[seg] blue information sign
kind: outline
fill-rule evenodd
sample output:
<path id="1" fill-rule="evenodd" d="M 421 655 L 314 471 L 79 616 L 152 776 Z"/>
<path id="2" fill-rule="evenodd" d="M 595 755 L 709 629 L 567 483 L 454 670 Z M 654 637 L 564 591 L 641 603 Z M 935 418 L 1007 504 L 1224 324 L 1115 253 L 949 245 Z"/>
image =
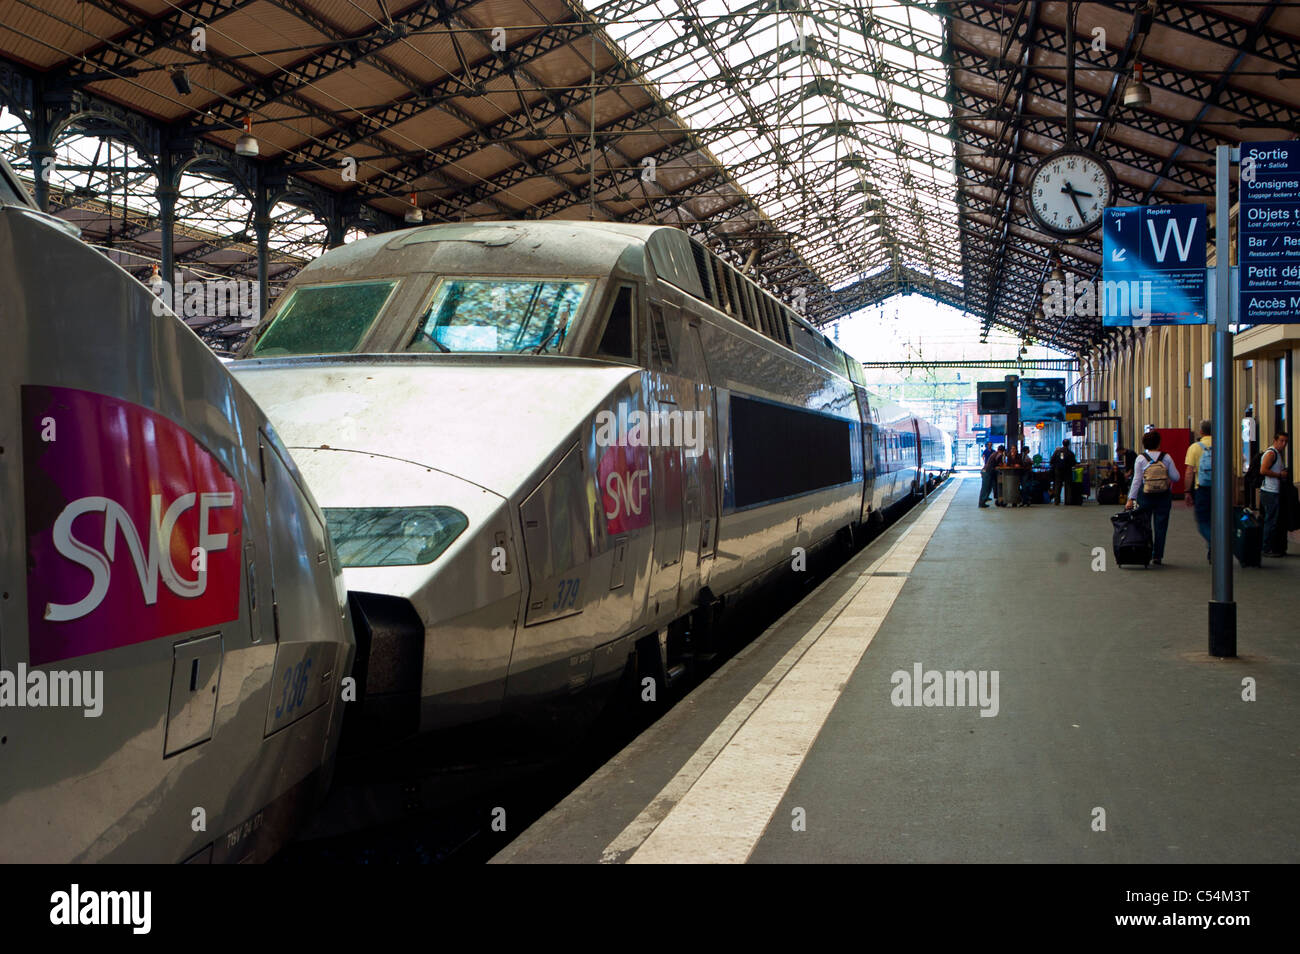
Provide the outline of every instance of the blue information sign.
<path id="1" fill-rule="evenodd" d="M 1300 143 L 1294 142 L 1244 143 L 1241 148 L 1239 224 L 1240 306 L 1239 324 L 1300 323 Z"/>
<path id="2" fill-rule="evenodd" d="M 1206 207 L 1202 203 L 1165 206 L 1140 206 L 1104 209 L 1103 218 L 1103 283 L 1096 296 L 1105 326 L 1138 325 L 1199 324 L 1207 322 L 1206 257 Z"/>

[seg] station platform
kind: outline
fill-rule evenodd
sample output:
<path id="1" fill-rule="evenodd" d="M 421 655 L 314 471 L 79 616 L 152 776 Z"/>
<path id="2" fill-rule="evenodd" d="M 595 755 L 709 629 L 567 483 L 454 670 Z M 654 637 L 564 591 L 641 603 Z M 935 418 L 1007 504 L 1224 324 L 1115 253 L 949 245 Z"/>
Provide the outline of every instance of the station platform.
<path id="1" fill-rule="evenodd" d="M 957 476 L 890 528 L 497 855 L 493 863 L 997 862 L 1296 862 L 1300 855 L 1300 558 L 1267 559 L 1261 569 L 1234 568 L 1239 625 L 1239 658 L 1221 661 L 1206 654 L 1210 572 L 1190 510 L 1175 502 L 1164 567 L 1120 569 L 1110 553 L 1112 506 L 976 508 L 979 480 Z M 1094 569 L 1096 547 L 1105 554 L 1104 569 Z"/>

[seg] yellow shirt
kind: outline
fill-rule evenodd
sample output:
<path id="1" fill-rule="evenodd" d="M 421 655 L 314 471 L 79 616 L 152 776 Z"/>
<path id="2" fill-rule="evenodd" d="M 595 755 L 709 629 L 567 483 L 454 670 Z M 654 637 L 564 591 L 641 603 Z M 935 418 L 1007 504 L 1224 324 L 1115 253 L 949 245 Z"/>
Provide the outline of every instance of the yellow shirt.
<path id="1" fill-rule="evenodd" d="M 1212 436 L 1203 436 L 1191 445 L 1187 451 L 1185 461 L 1189 489 L 1194 489 L 1197 485 L 1197 474 L 1200 459 L 1206 447 L 1212 446 Z"/>

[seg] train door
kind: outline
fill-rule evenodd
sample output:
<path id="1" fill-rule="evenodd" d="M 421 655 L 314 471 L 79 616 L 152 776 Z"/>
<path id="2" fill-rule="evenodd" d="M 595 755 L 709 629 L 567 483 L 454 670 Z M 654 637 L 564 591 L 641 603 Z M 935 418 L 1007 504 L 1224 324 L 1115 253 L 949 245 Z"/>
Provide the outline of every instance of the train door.
<path id="1" fill-rule="evenodd" d="M 915 482 L 914 489 L 920 491 L 924 489 L 923 466 L 924 462 L 918 420 L 913 417 L 910 422 L 910 432 L 914 445 L 914 453 L 909 459 L 915 459 Z"/>
<path id="2" fill-rule="evenodd" d="M 265 723 L 265 735 L 270 735 L 324 704 L 335 681 L 331 676 L 339 665 L 336 611 L 340 601 L 330 576 L 319 569 L 332 559 L 325 527 L 315 518 L 287 462 L 288 454 L 276 439 L 264 431 L 259 435 L 270 555 L 270 607 L 256 609 L 254 625 L 269 618 L 277 647 L 270 701 Z M 290 514 L 299 514 L 303 520 L 285 519 Z M 257 583 L 250 579 L 250 589 L 255 595 Z"/>
<path id="3" fill-rule="evenodd" d="M 679 331 L 677 355 L 681 422 L 683 511 L 683 545 L 682 568 L 677 605 L 679 613 L 686 612 L 694 606 L 696 596 L 707 581 L 708 570 L 704 563 L 714 555 L 717 519 L 717 480 L 714 467 L 716 434 L 712 390 L 709 386 L 698 320 L 688 317 L 684 321 L 670 322 L 670 340 L 672 327 L 675 323 Z"/>
<path id="4" fill-rule="evenodd" d="M 874 457 L 874 429 L 871 422 L 871 413 L 867 392 L 859 386 L 855 388 L 861 426 L 863 457 L 863 496 L 860 520 L 866 521 L 870 512 L 873 508 L 873 493 L 876 465 Z"/>
<path id="5" fill-rule="evenodd" d="M 669 314 L 660 303 L 651 302 L 648 309 L 650 319 L 647 323 L 649 380 L 646 396 L 647 410 L 651 416 L 650 453 L 654 541 L 648 601 L 652 615 L 676 604 L 676 592 L 681 576 L 684 532 L 682 447 L 671 440 L 671 422 L 682 418 L 681 395 L 675 377 L 677 355 L 674 350 L 669 322 L 680 328 L 680 317 L 675 307 Z M 664 426 L 665 422 L 670 424 L 666 435 Z"/>

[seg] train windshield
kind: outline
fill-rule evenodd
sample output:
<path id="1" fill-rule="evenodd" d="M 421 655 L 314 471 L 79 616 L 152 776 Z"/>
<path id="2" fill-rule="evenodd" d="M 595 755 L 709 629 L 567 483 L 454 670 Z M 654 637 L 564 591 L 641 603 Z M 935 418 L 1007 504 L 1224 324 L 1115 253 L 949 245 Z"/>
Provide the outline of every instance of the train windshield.
<path id="1" fill-rule="evenodd" d="M 411 508 L 322 508 L 331 538 L 343 567 L 371 567 L 422 565 L 432 563 L 468 526 L 468 518 L 460 511 L 447 505 Z"/>
<path id="2" fill-rule="evenodd" d="M 252 355 L 261 356 L 343 353 L 353 351 L 381 311 L 397 285 L 397 281 L 363 281 L 298 287 L 254 346 Z"/>
<path id="3" fill-rule="evenodd" d="M 431 304 L 407 350 L 413 352 L 530 352 L 559 351 L 591 283 L 585 281 L 494 279 L 444 279 L 439 282 Z"/>

